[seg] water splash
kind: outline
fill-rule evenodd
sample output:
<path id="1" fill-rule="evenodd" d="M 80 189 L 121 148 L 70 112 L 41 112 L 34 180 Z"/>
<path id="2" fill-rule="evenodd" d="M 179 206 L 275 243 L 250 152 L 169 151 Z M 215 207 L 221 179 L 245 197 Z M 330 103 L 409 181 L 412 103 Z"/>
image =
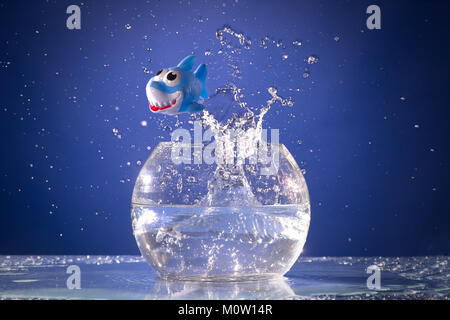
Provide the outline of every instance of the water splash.
<path id="1" fill-rule="evenodd" d="M 226 46 L 228 43 L 225 38 L 225 34 L 228 34 L 238 39 L 239 43 L 246 49 L 249 50 L 252 44 L 250 39 L 249 39 L 242 33 L 237 32 L 230 27 L 228 26 L 224 26 L 223 28 L 218 30 L 216 33 L 216 37 L 219 41 L 222 46 Z"/>
<path id="2" fill-rule="evenodd" d="M 236 161 L 231 164 L 218 164 L 214 177 L 208 184 L 209 193 L 201 202 L 206 205 L 212 205 L 220 203 L 236 204 L 246 202 L 250 205 L 259 205 L 252 193 L 244 173 L 244 167 L 245 159 L 253 157 L 259 148 L 267 146 L 267 142 L 263 139 L 263 120 L 273 105 L 278 103 L 283 107 L 294 107 L 294 101 L 293 97 L 284 97 L 280 96 L 276 87 L 272 85 L 266 88 L 269 97 L 263 105 L 256 105 L 247 100 L 244 95 L 244 89 L 234 82 L 228 82 L 227 84 L 216 89 L 215 94 L 204 102 L 208 108 L 199 115 L 192 115 L 190 123 L 194 120 L 201 120 L 203 128 L 211 130 L 216 144 L 215 154 L 217 158 L 226 158 L 230 153 Z M 216 31 L 216 37 L 221 47 L 215 52 L 224 58 L 230 70 L 229 76 L 239 79 L 244 77 L 241 68 L 246 56 L 242 56 L 246 51 L 254 54 L 250 37 L 226 25 Z M 288 60 L 290 53 L 283 41 L 266 36 L 258 42 L 256 48 L 282 50 L 280 61 Z M 224 109 L 232 113 L 230 117 L 226 118 L 218 116 L 215 112 L 219 104 L 216 98 L 222 96 L 230 96 L 232 100 Z M 308 64 L 318 64 L 318 57 L 311 55 L 304 61 Z M 296 40 L 291 42 L 293 47 L 302 47 L 302 42 Z M 211 55 L 213 50 L 209 49 L 203 53 L 207 56 Z M 303 78 L 309 77 L 309 70 L 303 73 Z M 271 55 L 264 54 L 271 60 Z M 295 53 L 291 59 L 295 59 Z M 254 64 L 250 60 L 249 65 Z"/>
<path id="3" fill-rule="evenodd" d="M 244 168 L 245 159 L 258 158 L 258 152 L 268 152 L 267 142 L 263 138 L 263 120 L 273 104 L 277 102 L 284 106 L 293 106 L 293 102 L 291 98 L 282 98 L 277 93 L 277 89 L 270 86 L 267 90 L 271 97 L 263 107 L 259 109 L 257 114 L 249 108 L 247 103 L 242 100 L 244 96 L 241 89 L 232 83 L 228 87 L 219 89 L 218 93 L 231 93 L 235 103 L 245 110 L 244 115 L 241 116 L 235 115 L 223 123 L 219 122 L 212 114 L 205 110 L 202 114 L 201 118 L 203 126 L 211 130 L 215 139 L 216 147 L 215 151 L 216 157 L 224 159 L 228 157 L 232 154 L 232 158 L 237 160 L 231 163 L 225 161 L 217 163 L 217 167 L 213 179 L 208 182 L 208 193 L 199 204 L 210 206 L 218 205 L 237 206 L 253 206 L 261 204 L 254 195 L 247 180 Z M 272 190 L 277 193 L 279 190 Z"/>

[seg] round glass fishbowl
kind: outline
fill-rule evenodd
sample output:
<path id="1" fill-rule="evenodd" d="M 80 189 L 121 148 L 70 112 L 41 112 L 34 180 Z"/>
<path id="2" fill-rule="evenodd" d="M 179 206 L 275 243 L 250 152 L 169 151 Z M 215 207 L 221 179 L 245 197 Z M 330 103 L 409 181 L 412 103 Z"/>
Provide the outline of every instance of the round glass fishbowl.
<path id="1" fill-rule="evenodd" d="M 284 145 L 268 146 L 264 149 L 265 157 L 243 161 L 211 161 L 211 155 L 206 157 L 208 146 L 170 142 L 162 142 L 155 148 L 139 173 L 133 192 L 131 213 L 133 232 L 142 255 L 162 279 L 197 280 L 224 280 L 228 281 L 270 278 L 284 275 L 298 259 L 306 240 L 310 222 L 310 204 L 306 182 L 295 160 Z"/>

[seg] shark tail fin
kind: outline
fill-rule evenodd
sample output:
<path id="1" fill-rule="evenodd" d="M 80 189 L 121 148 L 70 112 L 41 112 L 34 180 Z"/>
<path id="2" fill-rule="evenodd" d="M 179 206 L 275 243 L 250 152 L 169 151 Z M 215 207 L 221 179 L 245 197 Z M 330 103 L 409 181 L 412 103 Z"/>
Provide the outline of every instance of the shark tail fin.
<path id="1" fill-rule="evenodd" d="M 200 94 L 200 98 L 204 99 L 208 97 L 208 93 L 206 87 L 206 83 L 205 83 L 207 72 L 206 65 L 204 64 L 200 64 L 194 73 L 195 77 L 199 80 L 202 86 L 202 90 Z"/>

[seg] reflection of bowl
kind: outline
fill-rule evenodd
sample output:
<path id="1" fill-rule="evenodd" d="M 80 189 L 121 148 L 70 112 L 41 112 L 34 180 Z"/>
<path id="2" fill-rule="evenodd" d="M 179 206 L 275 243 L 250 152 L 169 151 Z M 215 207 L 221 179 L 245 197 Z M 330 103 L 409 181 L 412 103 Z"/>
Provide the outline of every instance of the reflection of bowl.
<path id="1" fill-rule="evenodd" d="M 171 153 L 179 146 L 174 141 L 158 144 L 144 165 L 135 184 L 132 200 L 132 222 L 135 238 L 143 256 L 162 278 L 201 280 L 238 280 L 279 276 L 285 274 L 298 258 L 305 242 L 309 226 L 310 216 L 309 198 L 306 183 L 297 164 L 284 145 L 279 145 L 279 152 L 269 149 L 270 160 L 267 164 L 221 165 L 203 163 L 199 164 L 181 164 Z M 276 169 L 272 175 L 263 175 L 261 169 L 272 166 Z M 195 145 L 194 152 L 201 152 L 205 147 L 201 145 Z"/>
<path id="2" fill-rule="evenodd" d="M 160 280 L 156 282 L 154 286 L 145 298 L 149 300 L 153 299 L 174 300 L 240 300 L 244 299 L 251 300 L 256 300 L 291 299 L 296 298 L 296 295 L 287 282 L 285 278 L 281 277 L 276 279 L 270 279 L 262 281 L 242 281 L 238 282 L 224 281 L 180 281 Z"/>

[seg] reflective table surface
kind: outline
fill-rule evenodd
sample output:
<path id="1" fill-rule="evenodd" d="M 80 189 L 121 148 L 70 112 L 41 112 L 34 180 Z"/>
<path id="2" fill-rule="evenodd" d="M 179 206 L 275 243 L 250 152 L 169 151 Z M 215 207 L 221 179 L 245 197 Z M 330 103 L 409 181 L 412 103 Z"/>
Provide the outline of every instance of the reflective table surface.
<path id="1" fill-rule="evenodd" d="M 239 282 L 214 282 L 170 281 L 160 280 L 151 268 L 141 257 L 135 256 L 0 256 L 0 299 L 184 299 L 364 299 L 450 299 L 449 256 L 409 257 L 375 257 L 371 258 L 341 257 L 300 258 L 284 277 L 271 280 Z"/>

